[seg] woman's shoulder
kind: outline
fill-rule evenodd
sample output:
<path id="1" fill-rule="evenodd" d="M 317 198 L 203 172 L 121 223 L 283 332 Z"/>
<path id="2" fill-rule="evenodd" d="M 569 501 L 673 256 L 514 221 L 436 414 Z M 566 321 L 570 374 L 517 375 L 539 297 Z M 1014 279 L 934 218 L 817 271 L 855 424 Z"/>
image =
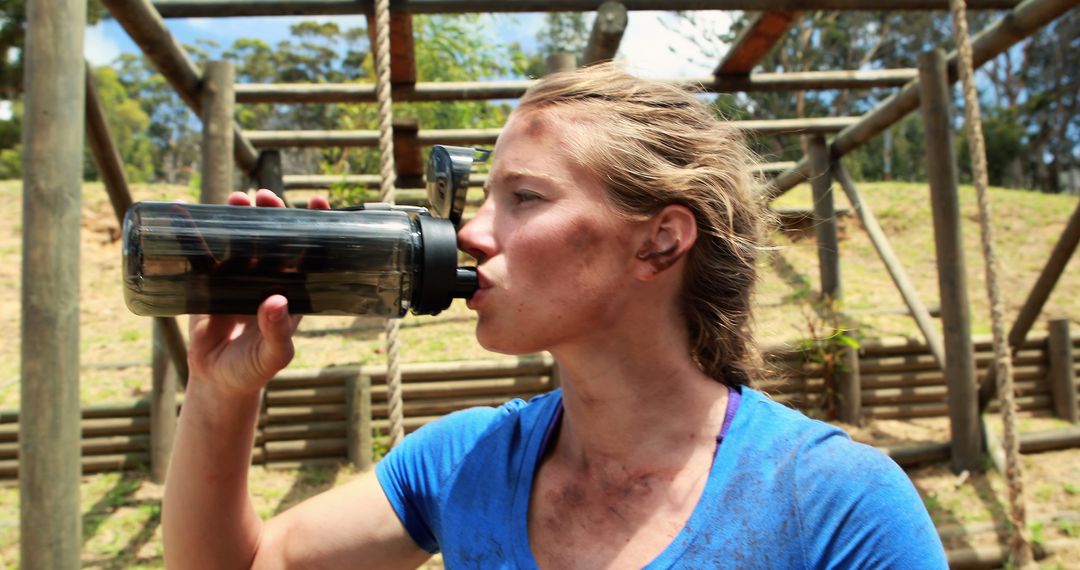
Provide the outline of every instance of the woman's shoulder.
<path id="1" fill-rule="evenodd" d="M 425 425 L 406 437 L 387 457 L 391 462 L 406 465 L 413 469 L 426 471 L 440 480 L 456 469 L 464 459 L 479 446 L 498 445 L 498 441 L 513 439 L 511 434 L 523 431 L 531 431 L 552 414 L 561 396 L 557 391 L 534 397 L 527 401 L 519 398 L 512 399 L 497 407 L 475 407 L 453 412 Z"/>
<path id="2" fill-rule="evenodd" d="M 851 475 L 860 477 L 885 472 L 894 475 L 903 473 L 889 457 L 873 447 L 853 441 L 844 430 L 822 421 L 808 417 L 801 412 L 776 401 L 756 390 L 744 388 L 741 411 L 745 408 L 746 413 L 743 422 L 733 425 L 732 430 L 738 428 L 746 434 L 753 445 L 768 452 L 779 465 L 787 464 L 803 473 L 818 471 L 830 472 L 834 475 Z"/>

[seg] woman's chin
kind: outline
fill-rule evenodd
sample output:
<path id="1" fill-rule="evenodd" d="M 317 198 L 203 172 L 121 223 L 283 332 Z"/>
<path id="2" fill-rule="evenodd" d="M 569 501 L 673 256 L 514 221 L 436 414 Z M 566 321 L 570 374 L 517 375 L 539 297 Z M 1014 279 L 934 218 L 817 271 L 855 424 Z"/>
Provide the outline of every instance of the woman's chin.
<path id="1" fill-rule="evenodd" d="M 499 331 L 490 330 L 486 330 L 482 323 L 477 325 L 476 334 L 477 340 L 481 347 L 488 351 L 500 354 L 516 356 L 530 354 L 542 351 L 543 349 L 534 346 L 513 335 L 509 335 Z"/>

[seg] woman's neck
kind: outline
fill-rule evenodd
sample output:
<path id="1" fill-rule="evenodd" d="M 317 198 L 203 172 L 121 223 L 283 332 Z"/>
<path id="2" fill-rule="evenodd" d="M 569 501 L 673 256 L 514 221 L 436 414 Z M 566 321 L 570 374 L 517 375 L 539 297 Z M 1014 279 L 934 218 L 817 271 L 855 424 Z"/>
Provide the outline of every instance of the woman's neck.
<path id="1" fill-rule="evenodd" d="M 726 387 L 700 370 L 678 337 L 651 334 L 627 338 L 606 337 L 601 343 L 581 350 L 553 351 L 560 368 L 565 413 L 559 437 L 558 451 L 564 460 L 600 468 L 605 463 L 620 469 L 655 469 L 676 468 L 694 453 L 713 447 L 723 422 L 728 392 Z"/>

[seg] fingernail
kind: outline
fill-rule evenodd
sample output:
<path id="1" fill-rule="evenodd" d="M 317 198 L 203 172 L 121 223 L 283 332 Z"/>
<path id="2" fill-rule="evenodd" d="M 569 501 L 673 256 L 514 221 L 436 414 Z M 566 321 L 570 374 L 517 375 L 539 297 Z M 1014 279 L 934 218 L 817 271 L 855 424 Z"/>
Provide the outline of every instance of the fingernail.
<path id="1" fill-rule="evenodd" d="M 271 321 L 275 322 L 279 321 L 283 319 L 287 313 L 287 306 L 282 306 L 271 310 L 268 316 Z"/>

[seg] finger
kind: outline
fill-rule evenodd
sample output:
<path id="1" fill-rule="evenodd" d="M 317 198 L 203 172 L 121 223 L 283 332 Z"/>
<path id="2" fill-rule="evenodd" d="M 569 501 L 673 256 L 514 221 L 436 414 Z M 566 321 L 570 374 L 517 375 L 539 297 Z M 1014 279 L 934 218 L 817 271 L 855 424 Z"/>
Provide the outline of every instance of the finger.
<path id="1" fill-rule="evenodd" d="M 228 205 L 239 206 L 250 206 L 251 204 L 250 199 L 246 193 L 237 191 L 230 194 L 227 201 Z"/>
<path id="2" fill-rule="evenodd" d="M 285 207 L 284 201 L 278 196 L 271 191 L 266 189 L 261 189 L 257 191 L 255 198 L 255 205 L 261 207 Z"/>
<path id="3" fill-rule="evenodd" d="M 258 326 L 263 338 L 259 346 L 258 360 L 262 375 L 269 377 L 288 365 L 294 355 L 294 347 L 292 339 L 292 335 L 299 320 L 288 315 L 288 304 L 286 298 L 280 295 L 272 295 L 261 303 L 258 312 Z"/>
<path id="4" fill-rule="evenodd" d="M 309 201 L 309 209 L 316 209 L 325 210 L 330 209 L 330 204 L 328 198 L 322 195 L 313 197 Z"/>

